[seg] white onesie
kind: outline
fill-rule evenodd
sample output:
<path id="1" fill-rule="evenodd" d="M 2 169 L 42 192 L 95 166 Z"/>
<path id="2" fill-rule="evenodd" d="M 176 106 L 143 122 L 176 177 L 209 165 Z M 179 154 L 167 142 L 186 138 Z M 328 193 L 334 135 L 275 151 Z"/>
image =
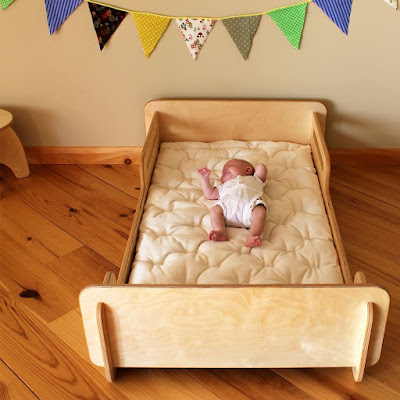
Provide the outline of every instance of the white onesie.
<path id="1" fill-rule="evenodd" d="M 219 199 L 216 204 L 221 206 L 225 219 L 226 225 L 236 227 L 250 227 L 251 223 L 251 215 L 254 208 L 258 205 L 262 205 L 267 209 L 266 204 L 263 199 L 263 189 L 266 183 L 256 176 L 253 175 L 241 176 L 240 175 L 235 178 L 229 180 L 223 184 L 216 185 L 219 191 Z"/>

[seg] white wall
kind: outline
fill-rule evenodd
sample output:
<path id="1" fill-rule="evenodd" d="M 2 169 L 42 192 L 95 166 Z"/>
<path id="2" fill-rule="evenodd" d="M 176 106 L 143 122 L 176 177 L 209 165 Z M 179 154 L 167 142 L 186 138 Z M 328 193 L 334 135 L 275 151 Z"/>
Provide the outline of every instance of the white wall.
<path id="1" fill-rule="evenodd" d="M 14 127 L 26 146 L 139 146 L 143 144 L 143 107 L 148 100 L 162 98 L 272 98 L 319 99 L 328 106 L 327 142 L 330 147 L 374 147 L 381 148 L 400 147 L 400 14 L 381 0 L 354 0 L 348 36 L 344 35 L 315 4 L 309 4 L 300 50 L 295 51 L 269 16 L 262 17 L 248 61 L 244 61 L 222 23 L 217 22 L 196 62 L 192 60 L 176 24 L 173 20 L 151 57 L 145 58 L 132 17 L 127 17 L 104 50 L 100 52 L 87 4 L 82 3 L 55 35 L 49 36 L 44 0 L 17 0 L 0 15 L 0 107 L 12 111 L 15 118 Z M 109 0 L 112 4 L 131 9 L 164 13 L 170 15 L 207 16 L 223 16 L 262 11 L 278 6 L 294 4 L 296 0 L 242 0 L 189 2 L 180 0 Z"/>

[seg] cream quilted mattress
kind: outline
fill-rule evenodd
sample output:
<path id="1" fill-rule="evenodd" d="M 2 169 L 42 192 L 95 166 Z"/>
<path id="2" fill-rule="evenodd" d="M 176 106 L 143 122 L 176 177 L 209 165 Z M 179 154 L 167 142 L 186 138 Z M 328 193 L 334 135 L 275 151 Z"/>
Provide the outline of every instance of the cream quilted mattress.
<path id="1" fill-rule="evenodd" d="M 144 284 L 275 284 L 342 283 L 343 281 L 316 173 L 314 169 L 309 146 L 283 142 L 264 142 L 223 141 L 210 143 L 190 142 L 162 143 L 141 223 L 136 253 L 129 283 Z M 223 165 L 230 158 L 246 159 L 254 165 L 261 162 L 268 166 L 268 182 L 265 188 L 265 199 L 268 206 L 268 217 L 261 247 L 251 249 L 244 246 L 247 230 L 242 228 L 228 228 L 230 240 L 226 242 L 214 242 L 207 240 L 210 227 L 209 209 L 217 202 L 205 199 L 202 193 L 198 169 L 204 166 L 211 170 L 210 182 L 215 182 L 219 179 Z"/>

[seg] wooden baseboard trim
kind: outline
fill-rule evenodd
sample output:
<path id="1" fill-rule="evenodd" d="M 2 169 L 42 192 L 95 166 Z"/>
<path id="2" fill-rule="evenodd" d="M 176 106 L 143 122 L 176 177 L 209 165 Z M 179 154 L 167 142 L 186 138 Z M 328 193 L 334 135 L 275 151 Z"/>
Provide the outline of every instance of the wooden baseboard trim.
<path id="1" fill-rule="evenodd" d="M 364 148 L 350 148 L 346 149 L 332 148 L 328 148 L 331 160 L 331 165 L 342 166 L 400 166 L 400 148 L 390 149 Z"/>
<path id="2" fill-rule="evenodd" d="M 26 156 L 29 164 L 132 164 L 139 164 L 142 150 L 142 146 L 132 146 L 128 147 L 25 147 Z M 345 149 L 331 148 L 329 150 L 332 165 L 343 166 L 400 166 L 400 149 L 387 149 L 365 148 L 358 149 L 352 148 Z"/>
<path id="3" fill-rule="evenodd" d="M 25 147 L 25 151 L 27 158 L 29 164 L 139 164 L 141 155 L 142 147 L 138 146 L 124 147 L 63 147 Z"/>

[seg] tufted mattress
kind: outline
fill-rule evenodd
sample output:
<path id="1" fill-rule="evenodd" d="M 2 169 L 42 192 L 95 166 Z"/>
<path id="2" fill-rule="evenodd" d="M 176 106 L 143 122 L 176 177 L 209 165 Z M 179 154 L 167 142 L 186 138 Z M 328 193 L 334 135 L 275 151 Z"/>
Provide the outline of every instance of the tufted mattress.
<path id="1" fill-rule="evenodd" d="M 139 237 L 129 282 L 139 284 L 313 284 L 343 283 L 336 252 L 309 146 L 285 142 L 256 141 L 221 141 L 212 143 L 190 142 L 162 143 L 140 226 Z M 265 200 L 268 206 L 268 217 L 260 248 L 248 248 L 243 246 L 248 232 L 242 228 L 227 228 L 231 239 L 226 242 L 213 242 L 208 240 L 208 233 L 211 228 L 209 210 L 217 201 L 204 199 L 197 169 L 205 167 L 211 170 L 210 182 L 218 182 L 224 163 L 231 158 L 246 159 L 254 165 L 261 162 L 268 166 L 268 181 L 264 191 Z"/>

